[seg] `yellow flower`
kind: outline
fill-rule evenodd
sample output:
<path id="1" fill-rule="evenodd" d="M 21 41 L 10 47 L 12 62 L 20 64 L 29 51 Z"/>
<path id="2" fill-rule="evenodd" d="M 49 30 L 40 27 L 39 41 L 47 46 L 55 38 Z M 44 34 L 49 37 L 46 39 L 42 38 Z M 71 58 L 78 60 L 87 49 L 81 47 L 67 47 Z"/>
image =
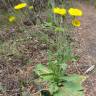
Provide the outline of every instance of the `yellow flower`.
<path id="1" fill-rule="evenodd" d="M 29 6 L 30 11 L 32 8 L 33 10 L 33 6 Z"/>
<path id="2" fill-rule="evenodd" d="M 57 14 L 59 10 L 59 8 L 57 7 L 55 8 L 53 8 L 53 13 Z"/>
<path id="3" fill-rule="evenodd" d="M 9 18 L 9 22 L 14 22 L 16 18 L 14 17 L 16 16 L 10 16 Z"/>
<path id="4" fill-rule="evenodd" d="M 53 13 L 55 14 L 62 15 L 62 16 L 66 15 L 66 9 L 62 8 L 61 8 L 55 7 L 57 8 L 53 8 Z"/>
<path id="5" fill-rule="evenodd" d="M 72 16 L 82 16 L 83 14 L 82 10 L 74 8 L 70 8 L 68 11 L 68 13 Z"/>
<path id="6" fill-rule="evenodd" d="M 23 8 L 27 6 L 27 4 L 25 3 L 21 3 L 17 5 L 13 8 L 17 10 L 18 10 Z"/>
<path id="7" fill-rule="evenodd" d="M 76 27 L 80 27 L 81 24 L 79 20 L 75 19 L 73 20 L 72 21 L 72 25 Z"/>

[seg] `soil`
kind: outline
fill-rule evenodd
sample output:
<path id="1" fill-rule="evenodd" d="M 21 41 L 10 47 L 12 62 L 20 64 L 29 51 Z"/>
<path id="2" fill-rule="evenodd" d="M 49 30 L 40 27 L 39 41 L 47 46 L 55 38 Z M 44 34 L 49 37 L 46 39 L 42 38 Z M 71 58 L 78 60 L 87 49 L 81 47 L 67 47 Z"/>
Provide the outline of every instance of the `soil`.
<path id="1" fill-rule="evenodd" d="M 76 33 L 76 38 L 77 40 L 80 44 L 79 48 L 77 48 L 77 52 L 79 55 L 80 56 L 79 65 L 85 66 L 89 66 L 90 69 L 90 66 L 95 65 L 94 69 L 90 71 L 87 75 L 89 76 L 88 80 L 86 80 L 85 84 L 84 82 L 85 88 L 85 96 L 96 96 L 96 13 L 95 15 L 96 11 L 96 8 L 93 7 L 93 5 L 87 5 L 83 3 L 81 3 L 80 6 L 80 8 L 82 8 L 84 14 L 83 17 L 78 18 L 81 20 L 81 26 Z M 85 69 L 84 71 L 86 71 Z M 84 70 L 84 67 L 83 68 Z"/>
<path id="2" fill-rule="evenodd" d="M 14 44 L 12 49 L 11 52 L 14 48 L 17 49 L 13 52 L 17 52 L 14 54 L 10 53 L 9 50 L 10 49 L 6 50 L 5 48 L 5 51 L 0 53 L 0 96 L 21 96 L 21 90 L 27 92 L 34 93 L 41 88 L 38 88 L 41 87 L 39 83 L 38 82 L 38 86 L 37 85 L 36 79 L 34 83 L 34 79 L 38 78 L 35 76 L 33 71 L 36 64 L 41 64 L 39 63 L 46 64 L 47 62 L 47 44 L 39 40 L 38 37 L 33 36 L 29 36 L 32 38 L 23 38 L 16 41 L 16 47 Z M 14 43 L 10 42 L 10 41 L 10 39 L 12 40 L 11 36 L 12 37 L 13 37 L 12 34 L 19 34 L 21 36 L 22 33 L 18 32 L 14 32 L 6 34 L 6 32 L 3 32 L 3 37 L 2 35 L 2 31 L 1 34 L 2 40 L 5 39 L 7 39 L 2 43 L 7 42 L 7 44 L 9 41 L 11 45 Z M 32 34 L 34 34 L 37 32 L 42 32 L 40 28 L 35 26 L 35 27 L 33 26 L 30 30 L 35 33 Z M 12 46 L 8 47 L 9 46 L 6 46 L 7 48 L 12 48 L 12 47 Z M 5 53 L 8 52 L 9 54 Z M 5 38 L 5 34 L 6 36 L 6 38 Z M 1 87 L 4 86 L 3 88 Z M 10 36 L 10 38 L 8 37 Z M 27 94 L 29 93 L 25 93 Z M 4 91 L 5 90 L 7 91 Z"/>

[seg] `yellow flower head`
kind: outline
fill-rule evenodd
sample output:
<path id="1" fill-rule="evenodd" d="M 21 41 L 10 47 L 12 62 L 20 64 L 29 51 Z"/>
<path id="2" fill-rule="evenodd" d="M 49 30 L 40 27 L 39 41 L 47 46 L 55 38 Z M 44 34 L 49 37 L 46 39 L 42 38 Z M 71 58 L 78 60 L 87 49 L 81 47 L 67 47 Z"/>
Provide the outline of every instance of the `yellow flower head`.
<path id="1" fill-rule="evenodd" d="M 62 8 L 61 8 L 55 7 L 57 8 L 53 8 L 53 13 L 55 14 L 62 15 L 62 16 L 66 15 L 66 9 Z"/>
<path id="2" fill-rule="evenodd" d="M 68 11 L 68 13 L 72 16 L 82 16 L 83 14 L 82 10 L 75 8 L 70 8 Z"/>
<path id="3" fill-rule="evenodd" d="M 27 6 L 27 4 L 25 3 L 21 3 L 17 5 L 13 8 L 17 10 L 18 10 L 23 8 Z"/>
<path id="4" fill-rule="evenodd" d="M 9 18 L 9 22 L 14 22 L 16 20 L 15 16 L 10 16 Z"/>
<path id="5" fill-rule="evenodd" d="M 33 10 L 33 6 L 29 6 L 30 11 L 32 8 Z"/>
<path id="6" fill-rule="evenodd" d="M 75 19 L 76 20 L 72 20 L 72 25 L 76 27 L 80 27 L 81 24 L 79 20 Z"/>

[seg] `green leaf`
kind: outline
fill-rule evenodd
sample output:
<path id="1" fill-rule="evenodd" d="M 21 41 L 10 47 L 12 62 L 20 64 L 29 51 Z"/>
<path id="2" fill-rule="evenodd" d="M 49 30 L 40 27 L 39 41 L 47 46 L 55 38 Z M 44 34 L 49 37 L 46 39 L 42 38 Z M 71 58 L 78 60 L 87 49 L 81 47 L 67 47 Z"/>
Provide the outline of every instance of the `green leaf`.
<path id="1" fill-rule="evenodd" d="M 65 76 L 62 78 L 68 82 L 80 83 L 81 84 L 86 78 L 86 76 L 84 76 L 76 74 L 70 74 L 72 75 Z"/>
<path id="2" fill-rule="evenodd" d="M 55 91 L 56 93 L 59 89 L 59 87 L 54 83 L 50 83 L 48 89 L 49 87 L 49 91 L 52 95 Z"/>
<path id="3" fill-rule="evenodd" d="M 66 80 L 66 82 L 64 82 L 62 87 L 58 87 L 57 85 L 58 89 L 58 90 L 53 92 L 53 96 L 84 96 L 84 94 L 82 84 L 82 80 L 85 80 L 85 76 L 78 75 L 76 74 L 72 74 L 74 75 L 64 76 L 62 79 Z M 53 89 L 55 89 L 54 86 Z M 50 90 L 52 90 L 51 88 Z"/>
<path id="4" fill-rule="evenodd" d="M 38 76 L 46 74 L 51 74 L 52 72 L 53 71 L 49 69 L 45 66 L 41 64 L 38 64 L 35 69 L 36 74 L 40 75 Z"/>
<path id="5" fill-rule="evenodd" d="M 53 74 L 52 70 L 49 69 L 45 66 L 41 64 L 38 64 L 35 69 L 35 73 L 43 79 L 43 80 L 48 81 L 52 80 L 53 76 Z"/>
<path id="6" fill-rule="evenodd" d="M 63 69 L 63 71 L 66 71 L 67 67 L 68 67 L 66 63 L 62 63 L 64 64 L 61 64 L 61 69 Z"/>
<path id="7" fill-rule="evenodd" d="M 50 83 L 53 79 L 53 75 L 49 74 L 51 75 L 46 74 L 46 75 L 39 76 L 45 81 L 50 81 Z"/>
<path id="8" fill-rule="evenodd" d="M 61 87 L 58 88 L 60 88 L 57 94 L 56 92 L 54 96 L 84 96 L 83 87 L 82 88 L 82 83 L 85 79 L 87 77 L 75 74 L 71 74 L 73 75 L 70 75 L 62 77 L 63 78 L 61 79 L 66 81 L 62 84 L 65 86 Z"/>
<path id="9" fill-rule="evenodd" d="M 69 82 L 68 84 L 66 83 L 64 87 L 65 88 L 62 88 L 61 92 L 62 91 L 64 95 L 62 96 L 84 96 L 84 95 L 83 91 L 79 91 L 75 89 L 77 88 L 73 88 L 76 86 L 71 86 L 74 84 L 71 85 Z"/>
<path id="10" fill-rule="evenodd" d="M 43 27 L 46 27 L 44 28 L 49 27 L 49 28 L 54 26 L 53 25 L 51 22 L 44 22 Z"/>
<path id="11" fill-rule="evenodd" d="M 64 84 L 65 88 L 68 88 L 74 92 L 74 91 L 78 91 L 83 90 L 83 88 L 81 84 L 76 82 L 67 82 L 65 83 Z"/>
<path id="12" fill-rule="evenodd" d="M 57 91 L 59 92 L 54 93 L 54 95 L 52 96 L 64 96 L 64 92 L 61 90 Z M 66 94 L 66 96 L 67 96 L 67 95 Z"/>
<path id="13" fill-rule="evenodd" d="M 82 83 L 85 79 L 87 77 L 75 74 L 72 75 L 68 76 L 64 76 L 64 80 L 66 80 L 66 82 L 64 84 L 65 88 L 70 88 L 70 91 L 71 89 L 74 93 L 74 91 L 78 91 L 83 90 Z"/>
<path id="14" fill-rule="evenodd" d="M 58 92 L 54 93 L 54 95 L 52 96 L 84 96 L 84 95 L 83 91 L 80 91 L 74 90 L 74 86 L 68 83 L 67 85 L 67 83 L 63 86 L 65 87 L 60 87 Z"/>
<path id="15" fill-rule="evenodd" d="M 55 32 L 63 32 L 65 30 L 61 27 L 56 27 L 55 30 Z"/>

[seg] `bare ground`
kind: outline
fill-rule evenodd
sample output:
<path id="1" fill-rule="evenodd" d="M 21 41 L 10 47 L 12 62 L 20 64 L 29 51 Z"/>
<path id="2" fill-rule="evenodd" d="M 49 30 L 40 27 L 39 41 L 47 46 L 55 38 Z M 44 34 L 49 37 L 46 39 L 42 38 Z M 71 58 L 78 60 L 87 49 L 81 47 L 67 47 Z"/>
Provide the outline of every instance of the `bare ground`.
<path id="1" fill-rule="evenodd" d="M 95 12 L 96 14 L 96 10 L 93 6 L 89 6 L 83 3 L 81 3 L 80 6 L 82 9 L 84 14 L 83 17 L 80 17 L 81 21 L 81 26 L 77 32 L 76 37 L 77 40 L 80 44 L 79 48 L 77 49 L 77 53 L 78 53 L 80 57 L 79 64 L 81 64 L 85 66 L 90 66 L 95 65 L 95 68 L 88 73 L 87 75 L 89 76 L 88 81 L 87 79 L 84 85 L 85 85 L 85 96 L 96 96 L 96 16 Z"/>

